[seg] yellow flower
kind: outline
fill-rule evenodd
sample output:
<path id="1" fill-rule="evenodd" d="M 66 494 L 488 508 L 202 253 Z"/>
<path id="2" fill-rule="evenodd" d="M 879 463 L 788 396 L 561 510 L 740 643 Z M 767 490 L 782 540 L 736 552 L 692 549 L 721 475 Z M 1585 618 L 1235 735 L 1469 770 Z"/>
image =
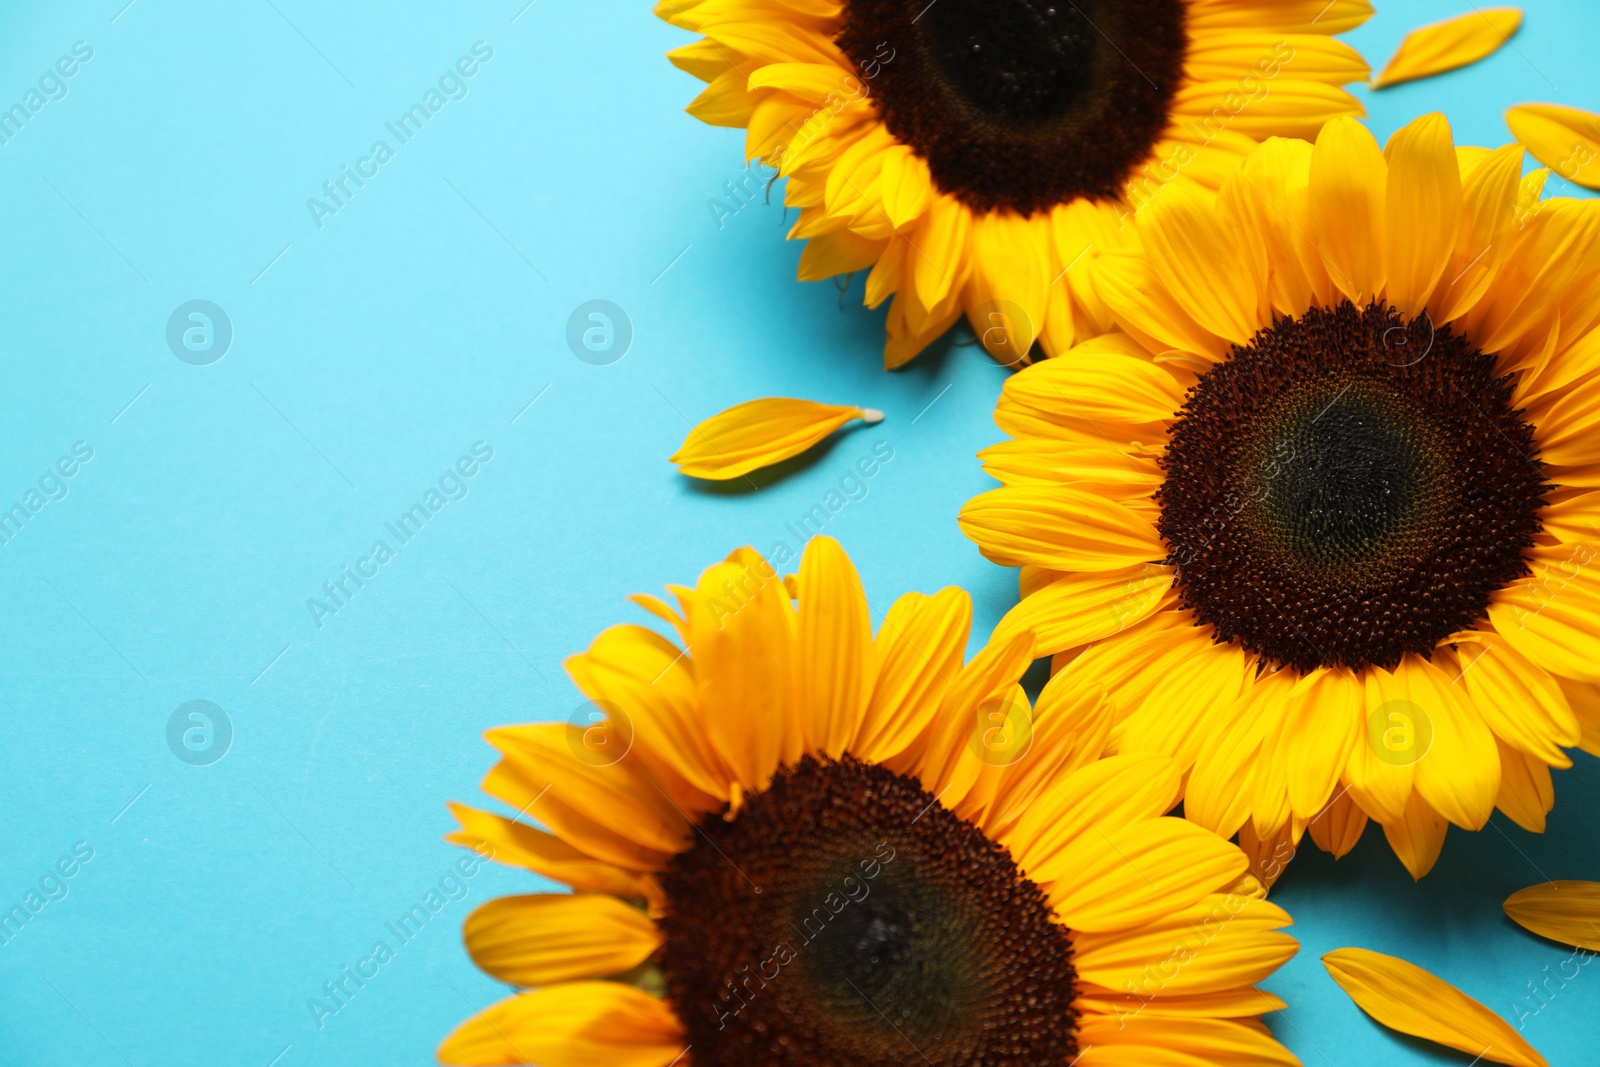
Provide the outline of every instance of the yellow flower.
<path id="1" fill-rule="evenodd" d="M 1358 52 L 1330 36 L 1359 25 L 1373 13 L 1369 0 L 1126 0 L 1117 3 L 992 5 L 970 0 L 660 0 L 657 15 L 704 38 L 668 54 L 676 66 L 709 83 L 688 110 L 709 124 L 747 129 L 745 156 L 788 178 L 784 201 L 801 214 L 789 237 L 810 239 L 798 271 L 804 281 L 869 269 L 865 303 L 875 308 L 891 297 L 884 362 L 891 368 L 909 360 L 964 313 L 989 352 L 1009 366 L 1025 362 L 1035 340 L 1052 356 L 1108 327 L 1107 309 L 1090 284 L 1090 251 L 1122 246 L 1126 218 L 1180 173 L 1214 189 L 1264 135 L 1312 135 L 1329 117 L 1365 114 L 1359 102 L 1340 86 L 1367 78 L 1369 68 Z"/>
<path id="2" fill-rule="evenodd" d="M 1521 178 L 1522 148 L 1456 149 L 1444 117 L 1432 114 L 1397 132 L 1384 151 L 1357 121 L 1334 120 L 1315 142 L 1268 140 L 1213 199 L 1174 183 L 1139 217 L 1140 252 L 1102 256 L 1096 283 L 1121 329 L 1009 379 L 995 418 L 1012 439 L 981 454 L 1003 487 L 969 501 L 960 522 L 993 562 L 1021 568 L 1021 600 L 999 631 L 1032 630 L 1077 689 L 1106 691 L 1117 708 L 1114 750 L 1171 754 L 1187 772 L 1186 816 L 1228 837 L 1247 826 L 1260 840 L 1312 838 L 1337 855 L 1351 847 L 1370 816 L 1416 878 L 1433 866 L 1449 823 L 1477 830 L 1495 807 L 1537 832 L 1553 802 L 1550 767 L 1569 767 L 1568 746 L 1600 753 L 1600 431 L 1600 201 L 1538 198 L 1545 172 Z"/>
<path id="3" fill-rule="evenodd" d="M 875 637 L 857 573 L 835 541 L 815 538 L 789 581 L 749 548 L 706 570 L 694 588 L 672 587 L 678 604 L 635 598 L 675 633 L 681 645 L 639 625 L 611 628 L 566 666 L 604 720 L 584 727 L 559 723 L 499 728 L 487 736 L 502 754 L 484 789 L 530 822 L 457 806 L 458 841 L 575 889 L 491 901 L 467 919 L 465 941 L 478 965 L 523 990 L 461 1025 L 438 1050 L 443 1063 L 646 1067 L 909 1063 L 1137 1067 L 1155 1061 L 1297 1064 L 1258 1021 L 1282 1002 L 1254 987 L 1294 953 L 1285 912 L 1264 900 L 1240 850 L 1194 824 L 1166 816 L 1180 792 L 1178 768 L 1162 755 L 1101 756 L 1110 718 L 1053 684 L 1032 710 L 1017 681 L 1035 653 L 1026 633 L 992 644 L 963 666 L 971 606 L 961 590 L 906 595 L 890 606 Z"/>

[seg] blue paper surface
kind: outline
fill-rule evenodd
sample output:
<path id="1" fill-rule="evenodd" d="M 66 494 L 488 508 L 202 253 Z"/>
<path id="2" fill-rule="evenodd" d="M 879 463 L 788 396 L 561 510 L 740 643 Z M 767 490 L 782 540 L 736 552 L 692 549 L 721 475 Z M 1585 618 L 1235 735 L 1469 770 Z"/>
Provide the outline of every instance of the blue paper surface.
<path id="1" fill-rule="evenodd" d="M 880 371 L 882 316 L 859 307 L 861 285 L 798 284 L 781 208 L 756 201 L 730 216 L 709 206 L 744 179 L 741 132 L 710 128 L 682 113 L 698 86 L 660 54 L 691 39 L 635 3 L 316 4 L 303 0 L 106 0 L 21 6 L 0 13 L 0 106 L 42 100 L 0 140 L 0 292 L 7 324 L 0 408 L 0 507 L 38 497 L 40 506 L 0 549 L 1 911 L 38 892 L 41 907 L 0 949 L 0 1063 L 22 1066 L 423 1064 L 455 1023 L 505 992 L 465 958 L 459 924 L 476 903 L 539 883 L 505 867 L 459 868 L 444 802 L 473 799 L 492 756 L 480 733 L 500 723 L 568 717 L 582 702 L 559 665 L 608 624 L 639 617 L 622 597 L 691 578 L 738 543 L 799 548 L 790 526 L 882 442 L 894 455 L 827 525 L 860 566 L 877 620 L 898 592 L 960 584 L 974 593 L 980 638 L 1015 599 L 1015 574 L 985 562 L 955 527 L 959 506 L 989 484 L 972 455 L 999 437 L 989 417 L 1005 373 L 974 348 L 941 343 L 899 374 Z M 1600 1042 L 1600 969 L 1559 978 L 1569 951 L 1519 931 L 1499 911 L 1507 893 L 1545 878 L 1600 878 L 1600 770 L 1578 754 L 1543 838 L 1498 819 L 1477 836 L 1452 831 L 1437 869 L 1414 886 L 1375 830 L 1338 865 L 1308 846 L 1274 896 L 1294 913 L 1303 951 L 1269 985 L 1292 1005 L 1270 1025 L 1307 1064 L 1468 1062 L 1396 1039 L 1364 1018 L 1324 974 L 1317 955 L 1350 944 L 1403 954 L 1511 1017 L 1555 1065 L 1593 1064 Z M 1380 139 L 1423 110 L 1444 109 L 1461 143 L 1504 143 L 1503 109 L 1533 99 L 1600 108 L 1600 9 L 1580 0 L 1533 0 L 1514 44 L 1466 71 L 1366 96 Z M 854 428 L 759 491 L 723 491 L 682 480 L 665 461 L 692 424 L 737 400 L 783 394 L 883 408 L 882 425 Z M 1351 38 L 1379 66 L 1409 28 L 1471 7 L 1460 0 L 1392 2 Z M 568 321 L 591 300 L 622 308 L 630 337 L 619 361 L 573 354 Z M 327 982 L 344 985 L 337 1012 L 314 1011 Z M 391 932 L 433 890 L 438 910 Z"/>

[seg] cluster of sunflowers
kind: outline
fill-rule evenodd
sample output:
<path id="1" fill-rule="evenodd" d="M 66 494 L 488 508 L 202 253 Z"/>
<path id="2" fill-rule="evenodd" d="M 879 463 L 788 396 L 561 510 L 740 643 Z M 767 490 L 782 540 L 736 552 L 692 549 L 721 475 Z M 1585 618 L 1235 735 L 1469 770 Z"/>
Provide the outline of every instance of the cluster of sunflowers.
<path id="1" fill-rule="evenodd" d="M 970 599 L 959 588 L 900 597 L 874 632 L 859 576 L 835 541 L 815 538 L 790 576 L 743 548 L 663 598 L 633 598 L 659 625 L 610 628 L 566 667 L 604 723 L 509 726 L 488 735 L 503 757 L 483 785 L 518 818 L 457 806 L 457 840 L 575 890 L 495 900 L 467 920 L 468 951 L 485 971 L 523 991 L 463 1024 L 439 1049 L 443 1063 L 629 1067 L 888 1064 L 1132 1067 L 1298 1063 L 1260 1020 L 1284 1002 L 1258 988 L 1297 948 L 1267 892 L 1304 837 L 1339 857 L 1376 821 L 1399 860 L 1420 880 L 1437 860 L 1449 825 L 1477 831 L 1494 812 L 1541 832 L 1570 748 L 1600 753 L 1600 355 L 1600 200 L 1541 198 L 1547 170 L 1524 171 L 1525 146 L 1458 147 L 1442 114 L 1419 117 L 1379 147 L 1345 85 L 1369 76 L 1361 55 L 1334 37 L 1371 15 L 1369 0 L 663 0 L 657 14 L 703 36 L 669 58 L 708 84 L 690 113 L 748 131 L 747 152 L 784 176 L 806 279 L 867 270 L 866 303 L 889 301 L 885 365 L 902 365 L 963 316 L 1009 376 L 994 417 L 1007 437 L 979 457 L 1001 485 L 963 508 L 960 526 L 992 562 L 1020 569 L 1021 600 L 969 661 Z M 1538 1067 L 1545 1060 L 1496 1014 L 1404 960 L 1351 948 L 1324 957 L 1333 978 L 1379 1022 L 1495 1062 Z M 764 399 L 703 424 L 674 459 L 691 475 L 728 478 L 796 453 L 867 410 Z M 1375 85 L 1462 65 L 1499 46 L 1521 17 L 1502 8 L 1414 34 Z M 1560 881 L 1518 893 L 1505 909 L 1530 930 L 1600 949 L 1600 889 Z M 1511 127 L 1537 157 L 1577 178 L 1562 108 L 1516 109 Z M 1050 678 L 1031 700 L 1022 675 L 1048 656 Z"/>

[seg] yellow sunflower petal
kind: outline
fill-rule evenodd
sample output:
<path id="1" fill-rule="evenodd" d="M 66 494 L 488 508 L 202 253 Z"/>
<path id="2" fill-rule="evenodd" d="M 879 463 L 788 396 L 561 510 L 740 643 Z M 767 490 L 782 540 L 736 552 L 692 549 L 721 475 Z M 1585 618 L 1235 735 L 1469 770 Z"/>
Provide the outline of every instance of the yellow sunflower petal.
<path id="1" fill-rule="evenodd" d="M 1050 280 L 1048 224 L 1006 212 L 992 212 L 975 219 L 971 239 L 972 268 L 966 298 L 968 316 L 981 343 L 990 354 L 1009 367 L 1023 360 L 1043 326 Z"/>
<path id="2" fill-rule="evenodd" d="M 799 755 L 799 731 L 794 720 L 793 674 L 797 639 L 797 626 L 791 597 L 773 568 L 753 553 L 740 553 L 733 559 L 705 570 L 686 608 L 693 636 L 691 644 L 704 733 L 745 790 L 763 787 L 786 754 Z"/>
<path id="3" fill-rule="evenodd" d="M 1145 618 L 1160 607 L 1175 578 L 1171 568 L 1153 564 L 1140 565 L 1107 571 L 1098 570 L 1060 575 L 1022 599 L 997 625 L 997 632 L 1030 629 L 1035 633 L 1040 654 L 1049 654 L 1117 634 Z"/>
<path id="4" fill-rule="evenodd" d="M 1461 1051 L 1470 1056 L 1517 1067 L 1548 1067 L 1548 1062 L 1499 1016 L 1452 985 L 1404 960 L 1359 948 L 1344 948 L 1325 954 L 1322 959 L 1331 976 L 1365 1013 L 1389 1028 Z"/>
<path id="5" fill-rule="evenodd" d="M 1243 875 L 1249 866 L 1243 851 L 1194 824 L 1180 819 L 1167 817 L 1146 820 L 1101 834 L 1091 832 L 1075 838 L 1054 867 L 1045 868 L 1039 876 L 1054 883 L 1048 891 L 1061 921 L 1070 929 L 1088 932 L 1124 929 L 1142 925 L 1177 908 L 1185 908 Z"/>
<path id="6" fill-rule="evenodd" d="M 1505 119 L 1513 135 L 1540 162 L 1573 183 L 1591 189 L 1600 188 L 1600 115 L 1578 108 L 1546 103 L 1532 103 L 1513 107 L 1506 112 Z"/>
<path id="7" fill-rule="evenodd" d="M 1138 929 L 1096 934 L 1074 934 L 1074 964 L 1080 979 L 1113 992 L 1130 992 L 1155 1002 L 1167 997 L 1222 992 L 1262 981 L 1294 955 L 1298 947 L 1294 939 L 1278 931 L 1292 924 L 1289 914 L 1275 904 L 1237 894 L 1211 894 L 1186 909 L 1175 910 Z"/>
<path id="8" fill-rule="evenodd" d="M 1585 545 L 1560 545 L 1529 552 L 1532 576 L 1496 592 L 1487 612 L 1495 630 L 1517 651 L 1554 674 L 1579 681 L 1600 682 L 1600 576 L 1595 573 L 1593 549 Z"/>
<path id="9" fill-rule="evenodd" d="M 888 761 L 907 749 L 927 730 L 943 690 L 960 670 L 969 635 L 972 611 L 970 597 L 961 589 L 949 587 L 932 596 L 910 593 L 896 601 L 884 618 L 874 642 L 874 658 L 880 663 L 873 691 L 852 749 L 866 759 Z"/>
<path id="10" fill-rule="evenodd" d="M 1330 853 L 1335 859 L 1342 858 L 1357 844 L 1369 821 L 1368 815 L 1353 800 L 1348 790 L 1341 790 L 1325 808 L 1310 820 L 1307 830 L 1318 847 Z"/>
<path id="11" fill-rule="evenodd" d="M 1416 760 L 1415 788 L 1428 804 L 1455 825 L 1474 830 L 1481 828 L 1490 816 L 1500 783 L 1500 764 L 1493 734 L 1450 676 L 1437 664 L 1408 653 L 1396 672 L 1396 680 L 1403 686 L 1413 707 L 1428 721 L 1432 736 L 1431 747 Z"/>
<path id="12" fill-rule="evenodd" d="M 1462 203 L 1462 183 L 1449 123 L 1441 113 L 1422 116 L 1395 133 L 1388 143 L 1385 154 L 1389 165 L 1385 204 L 1388 259 L 1387 301 L 1408 317 L 1414 317 L 1425 308 L 1451 259 L 1460 227 Z"/>
<path id="13" fill-rule="evenodd" d="M 636 626 L 615 626 L 603 632 L 585 652 L 563 663 L 579 689 L 610 719 L 594 740 L 619 745 L 619 756 L 640 760 L 658 783 L 667 783 L 676 803 L 697 812 L 715 809 L 725 797 L 730 775 L 705 740 L 696 721 L 695 682 L 684 652 L 655 632 Z M 586 729 L 584 751 L 603 761 L 609 753 L 595 751 Z"/>
<path id="14" fill-rule="evenodd" d="M 1185 803 L 1186 817 L 1225 838 L 1232 838 L 1250 819 L 1258 777 L 1267 774 L 1265 763 L 1258 755 L 1272 725 L 1280 720 L 1294 681 L 1291 672 L 1276 672 L 1254 680 L 1231 708 L 1219 715 L 1199 753 L 1187 787 Z"/>
<path id="15" fill-rule="evenodd" d="M 1064 850 L 1083 835 L 1105 834 L 1167 813 L 1177 802 L 1181 788 L 1180 769 L 1166 756 L 1146 753 L 1108 756 L 1052 784 L 1024 814 L 1010 836 L 1018 864 L 1036 880 L 1057 877 L 1068 865 Z"/>
<path id="16" fill-rule="evenodd" d="M 484 736 L 505 755 L 482 780 L 482 790 L 521 813 L 527 813 L 587 853 L 630 870 L 655 871 L 681 847 L 688 830 L 687 816 L 628 761 L 607 766 L 588 757 L 583 729 L 566 723 L 544 723 L 492 729 Z"/>
<path id="17" fill-rule="evenodd" d="M 1393 56 L 1372 82 L 1373 88 L 1380 88 L 1441 73 L 1474 63 L 1490 55 L 1508 42 L 1521 26 L 1523 11 L 1515 6 L 1480 9 L 1408 32 Z"/>
<path id="18" fill-rule="evenodd" d="M 1544 937 L 1590 951 L 1600 951 L 1600 883 L 1589 881 L 1559 880 L 1529 887 L 1512 894 L 1504 903 L 1504 911 L 1511 919 L 1530 931 Z"/>
<path id="19" fill-rule="evenodd" d="M 1413 792 L 1408 798 L 1400 818 L 1382 823 L 1385 836 L 1392 849 L 1415 880 L 1420 880 L 1432 869 L 1441 851 L 1449 823 L 1425 801 L 1419 793 Z"/>
<path id="20" fill-rule="evenodd" d="M 1314 243 L 1324 259 L 1331 279 L 1344 295 L 1359 306 L 1369 302 L 1383 287 L 1386 277 L 1386 220 L 1385 199 L 1388 165 L 1369 129 L 1353 119 L 1338 119 L 1325 126 L 1316 140 L 1310 163 L 1310 219 L 1314 232 Z"/>
<path id="21" fill-rule="evenodd" d="M 685 475 L 714 480 L 724 480 L 745 476 L 751 471 L 789 459 L 812 447 L 844 424 L 858 417 L 869 424 L 881 421 L 883 415 L 875 410 L 786 398 L 765 398 L 740 403 L 696 425 L 670 459 Z"/>
<path id="22" fill-rule="evenodd" d="M 1003 566 L 1032 564 L 1062 571 L 1083 571 L 1122 567 L 1157 561 L 1165 555 L 1158 533 L 1148 520 L 1127 507 L 1093 493 L 1066 487 L 1021 486 L 992 490 L 968 501 L 958 517 L 962 529 L 991 560 Z"/>
<path id="23" fill-rule="evenodd" d="M 1140 232 L 1152 269 L 1165 291 L 1172 295 L 1190 318 L 1211 333 L 1237 344 L 1246 344 L 1263 325 L 1260 296 L 1267 279 L 1248 252 L 1249 243 L 1225 232 L 1221 218 L 1198 187 L 1186 182 L 1173 182 L 1140 214 Z"/>
<path id="24" fill-rule="evenodd" d="M 498 862 L 522 867 L 576 889 L 610 894 L 629 899 L 647 898 L 655 893 L 650 876 L 596 858 L 557 837 L 529 825 L 453 802 L 448 807 L 463 829 L 447 836 L 445 840 L 471 849 Z"/>
<path id="25" fill-rule="evenodd" d="M 437 1054 L 440 1063 L 465 1067 L 500 1067 L 504 1065 L 539 1064 L 543 1067 L 589 1067 L 600 1062 L 612 1067 L 668 1067 L 685 1051 L 681 1025 L 665 1002 L 633 987 L 613 982 L 573 982 L 553 985 L 503 1000 L 463 1023 L 440 1045 Z"/>
<path id="26" fill-rule="evenodd" d="M 809 718 L 805 734 L 806 752 L 820 751 L 837 760 L 858 730 L 876 676 L 868 605 L 856 570 L 835 539 L 819 536 L 808 542 L 801 561 L 798 597 L 799 635 L 799 709 Z"/>
<path id="27" fill-rule="evenodd" d="M 1499 741 L 1502 772 L 1500 789 L 1495 806 L 1519 826 L 1532 833 L 1542 833 L 1546 826 L 1546 818 L 1554 803 L 1554 788 L 1549 766 L 1542 761 L 1519 751 Z"/>
<path id="28" fill-rule="evenodd" d="M 1556 680 L 1536 662 L 1521 654 L 1496 632 L 1488 631 L 1460 635 L 1459 658 L 1461 666 L 1454 687 L 1465 689 L 1474 707 L 1497 736 L 1520 750 L 1553 765 L 1571 765 L 1561 749 L 1575 746 L 1582 735 L 1578 720 Z"/>
<path id="29" fill-rule="evenodd" d="M 1373 818 L 1387 825 L 1403 820 L 1413 790 L 1415 754 L 1419 742 L 1415 710 L 1410 706 L 1407 694 L 1391 673 L 1378 666 L 1362 673 L 1363 698 L 1362 713 L 1364 727 L 1351 747 L 1345 773 L 1352 796 Z"/>
<path id="30" fill-rule="evenodd" d="M 623 973 L 643 963 L 662 944 L 663 937 L 645 913 L 613 897 L 600 894 L 539 894 L 497 898 L 475 909 L 464 922 L 463 937 L 468 952 L 479 967 L 493 977 L 513 985 L 530 987 L 577 979 L 602 978 Z"/>
<path id="31" fill-rule="evenodd" d="M 1084 1052 L 1077 1058 L 1075 1067 L 1196 1067 L 1227 1064 L 1231 1067 L 1299 1067 L 1298 1059 L 1274 1039 L 1266 1027 L 1248 1020 L 1173 1017 L 1158 1013 L 1139 1012 L 1125 1019 L 1086 1017 L 1081 1024 L 1079 1040 L 1084 1042 Z"/>
<path id="32" fill-rule="evenodd" d="M 1304 677 L 1288 697 L 1289 711 L 1276 750 L 1267 757 L 1284 760 L 1291 811 L 1306 820 L 1320 812 L 1332 797 L 1350 749 L 1360 732 L 1362 686 L 1345 671 L 1322 669 Z"/>
<path id="33" fill-rule="evenodd" d="M 1026 406 L 1064 423 L 1080 421 L 1091 428 L 1105 426 L 1163 427 L 1181 408 L 1188 381 L 1150 360 L 1147 350 L 1125 334 L 1110 334 L 1076 345 L 1061 358 L 1038 362 L 1007 379 L 1001 391 L 1006 402 Z"/>

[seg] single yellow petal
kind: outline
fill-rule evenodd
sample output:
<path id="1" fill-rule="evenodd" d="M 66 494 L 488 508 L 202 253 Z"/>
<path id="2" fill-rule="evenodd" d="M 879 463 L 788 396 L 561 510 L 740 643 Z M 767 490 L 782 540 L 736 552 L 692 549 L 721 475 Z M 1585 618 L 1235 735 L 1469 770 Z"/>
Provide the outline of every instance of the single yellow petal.
<path id="1" fill-rule="evenodd" d="M 1473 1057 L 1517 1067 L 1548 1067 L 1547 1061 L 1522 1038 L 1504 1019 L 1445 981 L 1404 960 L 1363 949 L 1346 947 L 1323 955 L 1322 959 L 1331 976 L 1361 1009 L 1378 1022 L 1394 1030 L 1453 1048 Z"/>
<path id="2" fill-rule="evenodd" d="M 590 1067 L 601 1062 L 609 1067 L 668 1067 L 685 1052 L 681 1026 L 668 1004 L 633 987 L 615 982 L 573 982 L 553 985 L 502 1000 L 460 1025 L 440 1046 L 436 1054 L 441 1063 L 461 1067 L 502 1067 L 506 1065 L 539 1064 L 543 1067 Z"/>
<path id="3" fill-rule="evenodd" d="M 1422 116 L 1396 132 L 1385 149 L 1388 171 L 1385 207 L 1388 260 L 1387 301 L 1409 319 L 1422 313 L 1452 258 L 1460 226 L 1463 191 L 1449 121 L 1440 113 Z"/>
<path id="4" fill-rule="evenodd" d="M 475 909 L 465 920 L 462 936 L 468 952 L 481 969 L 501 981 L 517 986 L 530 987 L 577 979 L 603 978 L 624 973 L 644 962 L 662 944 L 663 936 L 644 912 L 606 894 L 532 894 L 497 898 Z"/>
<path id="5" fill-rule="evenodd" d="M 1515 922 L 1534 933 L 1570 945 L 1592 951 L 1600 951 L 1600 883 L 1589 881 L 1559 880 L 1529 887 L 1513 894 L 1503 903 L 1504 911 Z"/>
<path id="6" fill-rule="evenodd" d="M 1419 880 L 1430 871 L 1438 859 L 1449 825 L 1445 818 L 1438 813 L 1416 792 L 1412 792 L 1406 802 L 1400 819 L 1382 823 L 1385 836 L 1393 851 L 1415 880 Z"/>
<path id="7" fill-rule="evenodd" d="M 1369 821 L 1368 815 L 1355 803 L 1348 790 L 1341 790 L 1331 802 L 1308 823 L 1307 830 L 1318 847 L 1328 852 L 1336 859 L 1345 855 L 1357 844 Z"/>
<path id="8" fill-rule="evenodd" d="M 1547 817 L 1554 804 L 1554 788 L 1550 767 L 1542 761 L 1512 748 L 1502 741 L 1498 741 L 1502 769 L 1500 789 L 1495 806 L 1519 826 L 1532 833 L 1541 833 L 1545 830 Z"/>
<path id="9" fill-rule="evenodd" d="M 1304 677 L 1288 697 L 1288 714 L 1275 752 L 1265 753 L 1267 759 L 1284 760 L 1291 808 L 1295 815 L 1307 820 L 1323 810 L 1333 795 L 1350 749 L 1360 733 L 1362 684 L 1343 670 L 1322 669 Z"/>
<path id="10" fill-rule="evenodd" d="M 1508 42 L 1521 26 L 1523 14 L 1519 7 L 1500 7 L 1480 9 L 1408 32 L 1393 56 L 1372 82 L 1373 88 L 1380 88 L 1441 73 L 1474 63 L 1490 55 Z"/>
<path id="11" fill-rule="evenodd" d="M 975 334 L 988 352 L 1005 366 L 1021 365 L 1043 326 L 1050 280 L 1049 223 L 1043 216 L 1037 221 L 1009 212 L 995 211 L 975 218 L 972 229 L 970 252 L 972 263 L 965 301 Z"/>
<path id="12" fill-rule="evenodd" d="M 1159 535 L 1151 521 L 1129 508 L 1091 492 L 1065 487 L 1022 486 L 992 490 L 969 500 L 957 518 L 964 533 L 977 544 L 986 557 L 1003 566 L 1031 564 L 1061 571 L 1095 571 L 1159 561 L 1165 554 Z"/>
<path id="13" fill-rule="evenodd" d="M 859 418 L 870 425 L 882 420 L 882 412 L 853 406 L 831 405 L 801 399 L 765 398 L 739 403 L 696 425 L 670 459 L 685 475 L 712 480 L 728 480 L 799 455 L 849 421 Z"/>
<path id="14" fill-rule="evenodd" d="M 1353 798 L 1373 819 L 1385 824 L 1398 823 L 1404 818 L 1408 800 L 1413 791 L 1415 754 L 1422 746 L 1417 734 L 1416 714 L 1403 687 L 1392 673 L 1380 667 L 1372 667 L 1362 672 L 1363 701 L 1362 708 L 1363 729 L 1350 750 L 1344 774 Z"/>
<path id="15" fill-rule="evenodd" d="M 1500 765 L 1494 736 L 1467 696 L 1435 660 L 1431 662 L 1409 652 L 1395 671 L 1396 679 L 1405 686 L 1412 710 L 1431 733 L 1431 747 L 1419 754 L 1415 766 L 1415 789 L 1430 806 L 1454 824 L 1470 830 L 1481 829 L 1490 816 L 1500 786 Z"/>
<path id="16" fill-rule="evenodd" d="M 867 601 L 857 571 L 835 539 L 819 536 L 808 542 L 802 557 L 798 584 L 799 652 L 799 710 L 805 718 L 805 749 L 808 753 L 820 751 L 837 760 L 858 731 L 876 673 Z"/>
<path id="17" fill-rule="evenodd" d="M 1591 189 L 1600 189 L 1600 115 L 1578 108 L 1546 103 L 1531 103 L 1513 107 L 1506 112 L 1506 122 L 1513 135 L 1540 162 L 1573 183 Z"/>
<path id="18" fill-rule="evenodd" d="M 1386 213 L 1385 204 L 1388 165 L 1371 132 L 1355 119 L 1341 118 L 1327 124 L 1317 138 L 1310 162 L 1310 219 L 1314 232 L 1313 243 L 1324 258 L 1330 277 L 1341 292 L 1359 306 L 1372 300 L 1385 284 Z"/>
<path id="19" fill-rule="evenodd" d="M 1022 598 L 1004 617 L 995 632 L 1031 629 L 1035 634 L 1041 656 L 1112 636 L 1145 619 L 1162 605 L 1175 578 L 1171 568 L 1151 562 L 1114 570 L 1094 569 L 1079 573 L 1062 574 Z"/>

